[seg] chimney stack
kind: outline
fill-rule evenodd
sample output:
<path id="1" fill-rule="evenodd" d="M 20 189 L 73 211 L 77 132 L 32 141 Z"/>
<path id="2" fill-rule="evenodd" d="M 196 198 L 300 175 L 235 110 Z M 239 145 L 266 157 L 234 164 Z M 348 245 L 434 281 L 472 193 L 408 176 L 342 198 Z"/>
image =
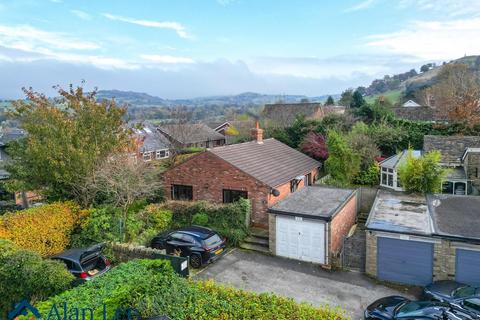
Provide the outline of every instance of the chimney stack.
<path id="1" fill-rule="evenodd" d="M 257 119 L 256 123 L 256 127 L 251 130 L 251 134 L 253 139 L 257 141 L 257 143 L 262 144 L 263 142 L 263 129 L 260 128 L 259 122 Z"/>

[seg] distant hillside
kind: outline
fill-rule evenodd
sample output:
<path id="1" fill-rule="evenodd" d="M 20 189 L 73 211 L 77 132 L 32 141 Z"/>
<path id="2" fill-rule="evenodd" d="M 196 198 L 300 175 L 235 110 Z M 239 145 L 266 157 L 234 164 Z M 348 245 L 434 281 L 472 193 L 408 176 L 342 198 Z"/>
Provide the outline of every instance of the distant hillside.
<path id="1" fill-rule="evenodd" d="M 313 97 L 309 97 L 302 95 L 272 95 L 249 92 L 233 95 L 213 96 L 188 99 L 164 99 L 144 93 L 128 91 L 112 90 L 100 90 L 97 95 L 99 99 L 108 99 L 115 98 L 118 103 L 125 103 L 132 107 L 169 107 L 181 105 L 189 107 L 224 106 L 240 107 L 255 106 L 261 106 L 268 103 L 272 103 L 280 101 L 292 103 L 293 102 L 299 102 L 305 99 L 314 102 L 325 102 L 329 95 Z M 331 95 L 336 99 L 340 96 L 338 95 Z"/>
<path id="2" fill-rule="evenodd" d="M 377 79 L 373 81 L 371 85 L 365 88 L 359 88 L 365 92 L 365 98 L 367 102 L 373 102 L 378 96 L 386 96 L 394 103 L 399 103 L 403 100 L 415 98 L 416 94 L 421 90 L 433 86 L 437 81 L 437 77 L 444 64 L 466 64 L 480 76 L 480 56 L 466 56 L 438 66 L 434 65 L 425 65 L 430 69 L 426 71 L 418 73 L 413 69 L 405 73 L 390 76 L 386 76 L 382 79 Z"/>

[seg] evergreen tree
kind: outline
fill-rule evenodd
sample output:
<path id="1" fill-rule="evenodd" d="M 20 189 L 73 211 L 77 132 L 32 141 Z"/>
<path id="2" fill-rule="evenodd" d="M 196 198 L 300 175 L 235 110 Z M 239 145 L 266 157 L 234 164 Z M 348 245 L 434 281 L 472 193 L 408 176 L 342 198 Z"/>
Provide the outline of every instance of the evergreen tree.
<path id="1" fill-rule="evenodd" d="M 329 96 L 326 101 L 325 104 L 326 106 L 335 105 L 335 102 L 333 98 L 331 97 L 333 96 Z"/>
<path id="2" fill-rule="evenodd" d="M 362 94 L 357 90 L 353 93 L 352 98 L 352 100 L 350 104 L 350 107 L 353 108 L 359 108 L 361 107 L 366 103 L 364 99 Z"/>

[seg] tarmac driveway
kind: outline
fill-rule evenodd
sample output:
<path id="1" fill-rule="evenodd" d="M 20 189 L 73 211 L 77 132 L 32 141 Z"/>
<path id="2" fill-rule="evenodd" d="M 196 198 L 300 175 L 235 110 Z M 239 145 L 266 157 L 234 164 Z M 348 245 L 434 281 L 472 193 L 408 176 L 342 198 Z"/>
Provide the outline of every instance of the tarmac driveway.
<path id="1" fill-rule="evenodd" d="M 298 301 L 308 302 L 314 305 L 328 304 L 332 306 L 339 306 L 347 311 L 353 319 L 362 319 L 364 308 L 378 298 L 390 295 L 401 295 L 412 298 L 411 294 L 392 289 L 379 284 L 360 273 L 325 270 L 316 265 L 289 259 L 236 249 L 231 252 L 195 275 L 195 279 L 213 279 L 217 282 L 227 284 L 239 288 L 257 292 L 272 292 L 279 295 L 290 297 Z"/>

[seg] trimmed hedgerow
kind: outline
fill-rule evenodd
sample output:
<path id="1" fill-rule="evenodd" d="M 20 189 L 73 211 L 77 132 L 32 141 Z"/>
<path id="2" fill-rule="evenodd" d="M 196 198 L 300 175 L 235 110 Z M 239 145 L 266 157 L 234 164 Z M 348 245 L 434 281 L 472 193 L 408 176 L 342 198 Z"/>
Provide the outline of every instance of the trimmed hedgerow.
<path id="1" fill-rule="evenodd" d="M 316 308 L 308 304 L 297 304 L 293 299 L 281 297 L 271 294 L 258 294 L 216 285 L 213 281 L 197 282 L 178 277 L 173 271 L 168 262 L 163 260 L 134 260 L 121 265 L 99 278 L 36 305 L 40 312 L 45 316 L 49 314 L 54 304 L 61 308 L 65 302 L 69 307 L 88 308 L 94 310 L 94 318 L 101 318 L 104 304 L 109 320 L 119 307 L 135 309 L 143 317 L 166 315 L 172 319 L 196 319 L 200 320 L 207 319 L 309 319 L 342 320 L 347 318 L 342 310 L 324 306 Z"/>
<path id="2" fill-rule="evenodd" d="M 0 238 L 8 239 L 21 248 L 38 253 L 43 256 L 49 256 L 61 252 L 70 246 L 70 238 L 73 232 L 78 225 L 81 216 L 89 214 L 87 210 L 82 210 L 76 204 L 69 202 L 59 202 L 48 204 L 24 210 L 13 212 L 0 216 Z"/>

